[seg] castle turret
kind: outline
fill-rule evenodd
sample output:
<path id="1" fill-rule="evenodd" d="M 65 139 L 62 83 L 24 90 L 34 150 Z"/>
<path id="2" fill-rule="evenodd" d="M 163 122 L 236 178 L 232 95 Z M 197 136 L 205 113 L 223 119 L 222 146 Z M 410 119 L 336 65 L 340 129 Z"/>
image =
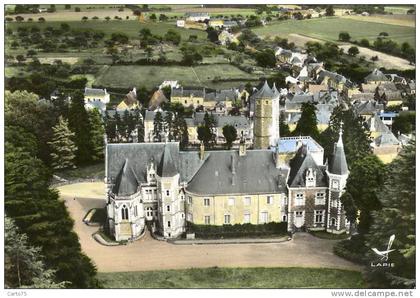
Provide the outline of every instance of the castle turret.
<path id="1" fill-rule="evenodd" d="M 342 139 L 342 123 L 340 123 L 339 138 L 334 147 L 334 152 L 331 158 L 329 159 L 327 172 L 329 185 L 329 196 L 327 218 L 327 231 L 338 233 L 348 231 L 349 226 L 346 221 L 345 212 L 340 199 L 345 190 L 347 180 L 349 172 L 344 149 L 344 145 Z"/>
<path id="2" fill-rule="evenodd" d="M 271 146 L 275 146 L 279 136 L 279 97 L 268 85 L 266 80 L 264 84 L 258 91 L 253 94 L 252 99 L 255 103 L 254 124 L 254 147 L 258 149 L 265 149 Z"/>
<path id="3" fill-rule="evenodd" d="M 165 145 L 164 151 L 157 169 L 157 181 L 158 203 L 158 208 L 161 212 L 159 214 L 159 228 L 163 236 L 167 238 L 171 238 L 179 236 L 184 230 L 184 205 L 181 198 L 179 183 L 180 175 L 177 169 L 177 166 L 174 160 L 169 146 Z"/>

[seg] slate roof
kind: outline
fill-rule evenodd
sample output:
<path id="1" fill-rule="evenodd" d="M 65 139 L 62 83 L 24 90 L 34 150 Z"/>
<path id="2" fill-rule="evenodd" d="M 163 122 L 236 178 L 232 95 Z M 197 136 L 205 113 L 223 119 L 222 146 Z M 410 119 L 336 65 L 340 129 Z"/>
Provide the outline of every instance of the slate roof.
<path id="1" fill-rule="evenodd" d="M 269 86 L 266 80 L 264 84 L 258 91 L 251 95 L 251 99 L 255 100 L 258 99 L 264 98 L 265 99 L 273 99 L 276 97 L 273 91 Z"/>
<path id="2" fill-rule="evenodd" d="M 399 140 L 397 139 L 393 133 L 389 130 L 386 132 L 381 134 L 381 135 L 374 139 L 374 143 L 377 147 L 386 146 L 392 146 L 392 145 L 396 146 L 400 144 Z"/>
<path id="3" fill-rule="evenodd" d="M 205 96 L 205 89 L 185 89 L 182 87 L 180 88 L 172 88 L 171 91 L 171 98 L 172 96 L 179 97 L 200 97 L 204 98 Z"/>
<path id="4" fill-rule="evenodd" d="M 164 152 L 158 167 L 157 170 L 157 174 L 161 177 L 172 177 L 176 175 L 178 173 L 171 153 L 170 147 L 165 145 L 164 148 Z"/>
<path id="5" fill-rule="evenodd" d="M 365 77 L 365 81 L 368 82 L 385 81 L 389 81 L 389 80 L 385 74 L 381 71 L 378 69 L 374 69 L 370 74 Z"/>
<path id="6" fill-rule="evenodd" d="M 283 137 L 279 139 L 277 145 L 276 150 L 280 153 L 287 153 L 294 152 L 298 151 L 297 146 L 297 141 L 301 141 L 303 145 L 305 145 L 310 152 L 319 152 L 323 151 L 323 148 L 314 140 L 310 137 L 304 136 L 300 137 Z"/>
<path id="7" fill-rule="evenodd" d="M 273 92 L 275 97 L 279 97 L 280 95 L 280 93 L 276 87 L 275 83 L 273 83 L 272 92 Z"/>
<path id="8" fill-rule="evenodd" d="M 332 158 L 329 162 L 329 172 L 333 174 L 340 175 L 344 175 L 348 173 L 348 168 L 345 153 L 341 135 L 340 135 L 339 139 L 335 146 L 334 152 Z"/>
<path id="9" fill-rule="evenodd" d="M 333 80 L 337 83 L 342 83 L 346 85 L 351 85 L 351 83 L 348 79 L 341 75 L 330 71 L 325 70 L 321 70 L 319 74 L 317 80 L 318 83 L 320 83 L 327 77 Z"/>
<path id="10" fill-rule="evenodd" d="M 375 114 L 379 111 L 384 110 L 384 108 L 383 104 L 379 104 L 372 100 L 368 100 L 370 101 L 360 102 L 355 102 L 354 105 L 355 109 L 357 114 Z"/>
<path id="11" fill-rule="evenodd" d="M 172 166 L 179 172 L 181 181 L 187 182 L 193 177 L 204 161 L 200 160 L 199 153 L 195 151 L 190 151 L 180 152 L 178 142 L 171 142 L 169 143 L 131 143 L 107 144 L 106 148 L 107 152 L 107 160 L 106 167 L 107 178 L 116 185 L 119 175 L 126 166 L 126 171 L 131 168 L 135 174 L 136 182 L 139 185 L 146 182 L 147 168 L 152 162 L 156 170 L 164 157 L 165 151 L 172 159 Z M 131 174 L 125 181 L 130 181 L 133 185 L 123 189 L 127 189 L 123 193 L 133 194 L 135 182 Z M 119 187 L 114 186 L 113 190 L 118 194 Z M 174 173 L 172 168 L 169 173 Z M 206 157 L 209 155 L 206 152 Z"/>
<path id="12" fill-rule="evenodd" d="M 389 129 L 383 122 L 377 114 L 376 114 L 369 119 L 371 123 L 370 123 L 371 125 L 369 127 L 371 131 L 385 133 L 389 132 Z"/>
<path id="13" fill-rule="evenodd" d="M 323 166 L 318 166 L 313 158 L 306 145 L 302 145 L 297 152 L 294 158 L 290 162 L 290 170 L 288 182 L 289 187 L 304 187 L 306 184 L 306 171 L 311 167 L 316 174 L 316 187 L 326 187 L 327 185 L 326 179 Z"/>
<path id="14" fill-rule="evenodd" d="M 286 185 L 287 169 L 276 169 L 273 154 L 270 150 L 248 150 L 245 156 L 240 156 L 236 150 L 229 151 L 210 151 L 207 159 L 188 185 L 186 190 L 193 193 L 201 195 L 216 195 L 227 194 L 231 195 L 242 194 L 265 194 L 287 192 Z"/>
<path id="15" fill-rule="evenodd" d="M 236 99 L 237 97 L 235 90 L 231 89 L 227 89 L 229 90 L 222 90 L 213 92 L 205 93 L 204 101 L 215 101 L 219 102 L 224 101 L 232 101 Z"/>
<path id="16" fill-rule="evenodd" d="M 86 96 L 105 96 L 107 94 L 106 89 L 87 88 L 86 86 L 84 94 Z"/>
<path id="17" fill-rule="evenodd" d="M 134 171 L 132 168 L 128 159 L 125 159 L 124 163 L 117 176 L 115 182 L 112 192 L 118 196 L 128 196 L 133 194 L 136 193 L 139 185 L 138 180 Z"/>

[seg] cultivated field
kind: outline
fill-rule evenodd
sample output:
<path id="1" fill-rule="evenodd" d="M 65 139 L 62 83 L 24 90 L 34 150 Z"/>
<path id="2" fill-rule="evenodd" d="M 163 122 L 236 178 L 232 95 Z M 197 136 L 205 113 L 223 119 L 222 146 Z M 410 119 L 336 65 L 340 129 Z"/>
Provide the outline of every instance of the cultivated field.
<path id="1" fill-rule="evenodd" d="M 390 69 L 399 69 L 404 70 L 411 69 L 415 69 L 415 66 L 411 65 L 407 60 L 397 57 L 380 52 L 372 50 L 371 49 L 358 46 L 360 52 L 357 56 L 364 56 L 369 61 L 371 57 L 376 56 L 378 57 L 378 60 L 374 62 L 378 67 L 382 67 Z M 338 47 L 345 49 L 344 50 L 346 53 L 352 45 L 342 45 Z"/>
<path id="2" fill-rule="evenodd" d="M 251 80 L 258 80 L 258 77 L 249 74 L 232 65 L 226 64 L 218 64 L 214 65 L 201 65 L 192 67 L 182 66 L 160 66 L 140 65 L 112 66 L 108 67 L 97 79 L 94 84 L 97 86 L 106 86 L 110 88 L 130 88 L 134 86 L 139 86 L 149 88 L 153 88 L 161 84 L 165 80 L 178 80 L 182 86 L 188 86 L 207 87 L 212 88 L 214 80 L 226 81 L 227 80 L 240 80 L 244 81 Z M 240 85 L 238 82 L 230 82 L 232 87 Z"/>
<path id="3" fill-rule="evenodd" d="M 343 16 L 343 18 L 356 20 L 384 24 L 396 25 L 401 26 L 415 27 L 415 15 L 393 14 L 395 15 L 375 15 L 365 16 L 357 15 L 347 16 Z"/>
<path id="4" fill-rule="evenodd" d="M 177 31 L 181 36 L 182 39 L 188 39 L 190 35 L 196 35 L 200 39 L 204 39 L 207 37 L 207 33 L 201 30 L 185 29 L 176 27 L 175 22 L 141 23 L 137 20 L 125 21 L 119 21 L 113 20 L 109 21 L 101 20 L 91 20 L 81 23 L 80 18 L 76 21 L 71 21 L 67 22 L 72 29 L 89 29 L 101 31 L 105 33 L 109 36 L 113 33 L 125 33 L 131 38 L 139 38 L 139 31 L 144 28 L 150 29 L 153 34 L 161 36 L 165 34 L 170 29 Z M 6 26 L 15 30 L 18 27 L 28 26 L 31 27 L 35 25 L 41 29 L 51 26 L 52 27 L 59 27 L 63 21 L 54 21 L 56 22 L 34 23 L 7 23 Z"/>
<path id="5" fill-rule="evenodd" d="M 99 279 L 102 281 L 105 288 L 362 288 L 366 287 L 360 272 L 334 269 L 314 268 L 214 268 L 178 270 L 135 272 L 99 273 Z"/>
<path id="6" fill-rule="evenodd" d="M 322 18 L 298 21 L 294 20 L 291 20 L 275 22 L 266 26 L 253 29 L 256 34 L 264 36 L 281 36 L 286 37 L 290 34 L 298 34 L 321 40 L 337 42 L 339 33 L 343 31 L 349 32 L 352 38 L 358 40 L 365 38 L 371 41 L 375 40 L 380 32 L 386 32 L 389 34 L 389 38 L 399 43 L 408 42 L 411 46 L 415 47 L 415 28 L 410 27 L 376 23 L 344 18 L 332 17 L 334 18 Z"/>

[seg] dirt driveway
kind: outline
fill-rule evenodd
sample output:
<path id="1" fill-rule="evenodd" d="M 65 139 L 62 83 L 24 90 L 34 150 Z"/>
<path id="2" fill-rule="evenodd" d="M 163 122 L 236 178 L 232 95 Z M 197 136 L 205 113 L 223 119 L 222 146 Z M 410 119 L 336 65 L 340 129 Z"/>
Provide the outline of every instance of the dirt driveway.
<path id="1" fill-rule="evenodd" d="M 167 269 L 182 269 L 194 267 L 209 267 L 213 266 L 226 267 L 321 267 L 360 270 L 360 267 L 334 255 L 332 251 L 334 241 L 319 239 L 305 233 L 296 234 L 292 241 L 272 244 L 235 244 L 213 245 L 176 245 L 154 240 L 148 233 L 143 238 L 128 245 L 109 247 L 99 244 L 90 236 L 98 229 L 84 224 L 82 220 L 88 210 L 92 208 L 105 206 L 105 201 L 103 197 L 93 195 L 104 191 L 104 185 L 100 183 L 85 183 L 65 186 L 59 189 L 69 211 L 75 222 L 75 230 L 79 237 L 83 251 L 93 260 L 100 272 L 141 271 Z M 79 197 L 78 192 L 85 194 L 85 198 Z"/>

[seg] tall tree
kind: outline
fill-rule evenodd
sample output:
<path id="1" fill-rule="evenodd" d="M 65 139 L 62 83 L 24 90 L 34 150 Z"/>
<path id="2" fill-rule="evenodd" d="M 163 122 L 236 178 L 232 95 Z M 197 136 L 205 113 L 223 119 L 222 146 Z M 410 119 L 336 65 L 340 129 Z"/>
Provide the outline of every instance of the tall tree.
<path id="1" fill-rule="evenodd" d="M 370 144 L 369 133 L 363 125 L 361 119 L 356 114 L 352 108 L 346 110 L 343 107 L 339 106 L 333 109 L 330 119 L 329 127 L 321 133 L 319 141 L 323 148 L 325 153 L 324 156 L 329 157 L 332 155 L 334 146 L 334 141 L 338 139 L 338 134 L 341 122 L 343 122 L 343 140 L 347 161 L 350 168 L 354 162 L 363 158 L 371 153 Z"/>
<path id="2" fill-rule="evenodd" d="M 142 143 L 140 142 L 144 142 L 144 124 L 143 117 L 141 113 L 140 109 L 137 108 L 134 113 L 134 120 L 136 124 L 137 136 L 137 142 Z"/>
<path id="3" fill-rule="evenodd" d="M 282 113 L 280 114 L 279 125 L 279 132 L 281 137 L 286 137 L 291 136 L 291 133 L 289 127 L 286 123 L 285 121 L 285 117 L 284 113 Z"/>
<path id="4" fill-rule="evenodd" d="M 170 111 L 168 111 L 165 116 L 164 119 L 164 130 L 169 142 L 171 142 L 174 138 L 174 132 L 175 128 L 174 117 L 173 113 Z"/>
<path id="5" fill-rule="evenodd" d="M 5 288 L 61 288 L 65 287 L 66 282 L 61 282 L 57 283 L 54 281 L 55 275 L 55 271 L 51 269 L 47 269 L 44 263 L 40 247 L 34 247 L 29 245 L 27 235 L 20 233 L 13 220 L 6 215 L 4 222 L 5 242 L 4 253 L 5 251 Z"/>
<path id="6" fill-rule="evenodd" d="M 161 112 L 156 112 L 155 116 L 154 121 L 153 135 L 154 141 L 158 142 L 162 142 L 162 135 L 164 131 L 164 121 Z"/>
<path id="7" fill-rule="evenodd" d="M 226 141 L 226 145 L 227 149 L 229 149 L 231 148 L 233 143 L 237 138 L 237 131 L 235 127 L 231 125 L 225 125 L 222 130 Z"/>
<path id="8" fill-rule="evenodd" d="M 207 111 L 204 116 L 204 126 L 209 129 L 208 130 L 207 133 L 210 133 L 210 137 L 207 143 L 207 146 L 212 147 L 216 144 L 216 120 L 213 114 L 209 114 Z M 206 143 L 205 140 L 204 143 Z"/>
<path id="9" fill-rule="evenodd" d="M 89 121 L 89 125 L 91 140 L 90 138 L 91 144 L 91 161 L 99 161 L 103 159 L 104 155 L 104 140 L 105 132 L 104 125 L 101 114 L 97 109 L 93 109 L 88 112 Z"/>
<path id="10" fill-rule="evenodd" d="M 346 191 L 341 200 L 343 203 L 347 218 L 353 223 L 358 219 L 358 232 L 363 235 L 367 233 L 372 222 L 372 212 L 381 208 L 381 204 L 378 196 L 378 192 L 383 186 L 386 169 L 385 165 L 379 160 L 377 156 L 370 154 L 363 158 L 354 162 L 350 170 L 350 174 L 347 181 Z"/>
<path id="11" fill-rule="evenodd" d="M 41 160 L 15 146 L 12 142 L 7 142 L 6 146 L 5 163 L 5 212 L 14 220 L 21 231 L 27 235 L 31 245 L 41 247 L 42 253 L 45 257 L 45 263 L 47 267 L 56 269 L 55 281 L 69 281 L 66 287 L 81 288 L 88 288 L 97 287 L 98 283 L 95 277 L 96 269 L 87 256 L 82 253 L 78 238 L 73 229 L 73 221 L 70 217 L 63 200 L 59 200 L 57 191 L 50 189 L 49 184 L 51 177 L 51 173 Z"/>
<path id="12" fill-rule="evenodd" d="M 48 143 L 51 147 L 52 163 L 52 167 L 57 170 L 58 169 L 72 168 L 75 167 L 74 161 L 77 148 L 74 143 L 73 139 L 75 135 L 73 132 L 71 132 L 68 126 L 68 121 L 61 116 L 60 116 L 57 124 L 53 128 L 54 133 L 52 141 Z"/>
<path id="13" fill-rule="evenodd" d="M 378 197 L 383 208 L 372 213 L 373 222 L 367 238 L 367 243 L 369 247 L 386 247 L 389 237 L 394 234 L 396 237 L 391 248 L 396 250 L 389 254 L 389 262 L 395 263 L 394 267 L 375 269 L 369 268 L 370 272 L 369 276 L 374 287 L 397 288 L 415 288 L 415 245 L 416 233 L 415 228 L 416 224 L 415 220 L 416 216 L 416 156 L 415 141 L 411 141 L 402 151 L 399 155 L 389 166 L 389 171 L 385 179 L 384 186 L 378 191 Z"/>
<path id="14" fill-rule="evenodd" d="M 320 139 L 319 138 L 319 132 L 317 127 L 317 123 L 316 112 L 317 109 L 315 105 L 311 103 L 303 103 L 301 107 L 301 116 L 293 133 L 295 136 L 300 135 L 306 136 L 310 136 L 316 140 Z"/>
<path id="15" fill-rule="evenodd" d="M 92 150 L 93 152 L 92 143 L 91 126 L 89 116 L 84 106 L 84 95 L 79 91 L 73 92 L 69 113 L 69 122 L 70 128 L 75 134 L 75 145 L 77 146 L 76 157 L 76 163 L 79 165 L 90 163 L 92 160 Z"/>

